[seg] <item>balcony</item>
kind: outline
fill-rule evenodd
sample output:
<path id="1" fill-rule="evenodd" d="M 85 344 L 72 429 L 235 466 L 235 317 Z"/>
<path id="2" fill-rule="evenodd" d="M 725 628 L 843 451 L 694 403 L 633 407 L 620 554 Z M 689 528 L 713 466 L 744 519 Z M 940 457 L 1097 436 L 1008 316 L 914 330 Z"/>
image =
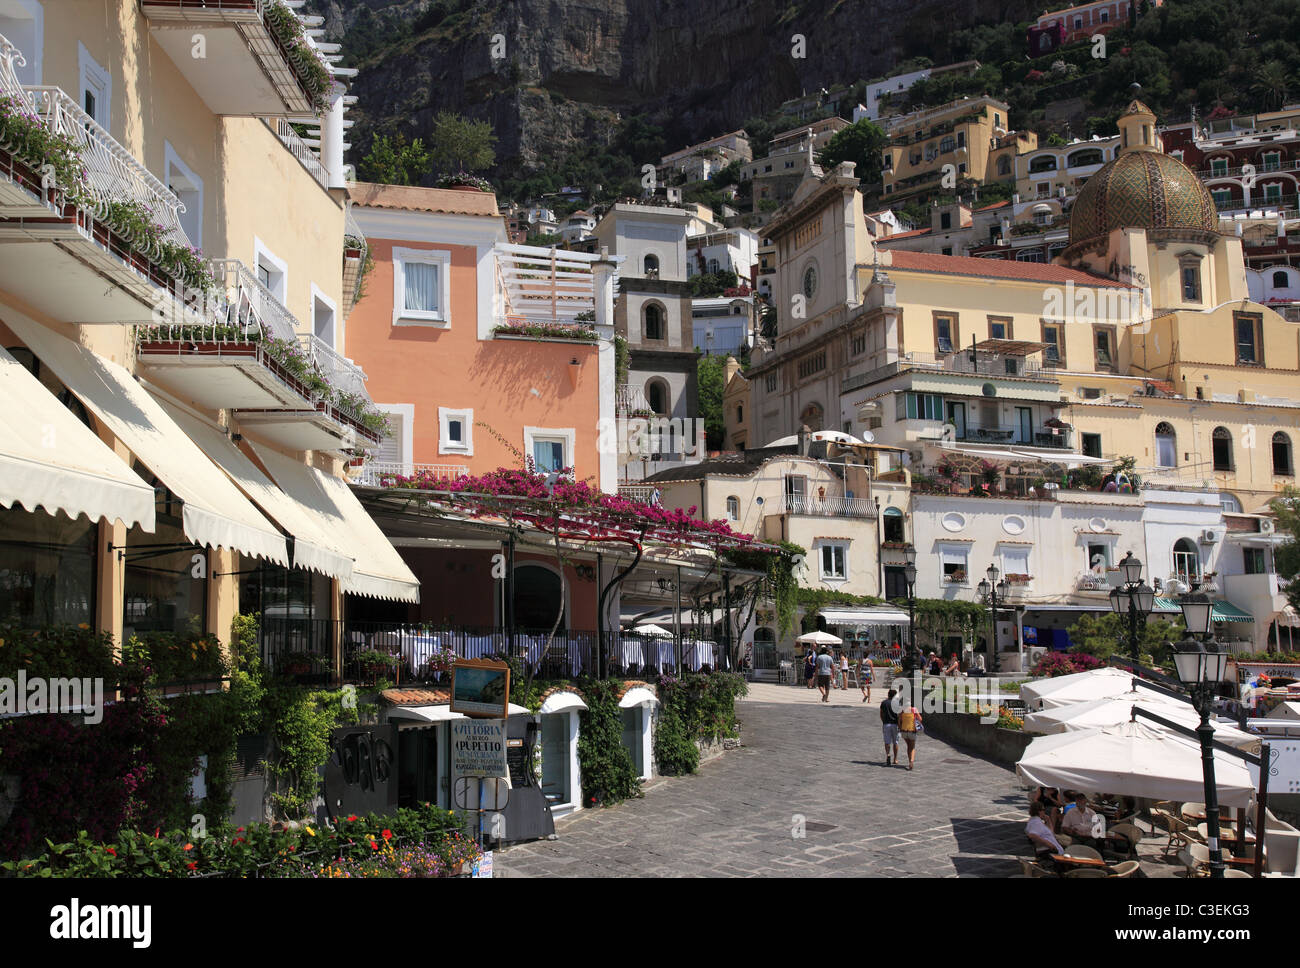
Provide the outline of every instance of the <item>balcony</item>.
<path id="1" fill-rule="evenodd" d="M 85 323 L 130 324 L 149 322 L 155 307 L 167 304 L 175 287 L 204 286 L 203 269 L 178 222 L 183 205 L 156 177 L 58 87 L 17 87 L 11 72 L 12 47 L 0 37 L 0 49 L 8 48 L 0 81 L 9 97 L 26 109 L 27 124 L 42 127 L 63 147 L 40 157 L 19 157 L 0 148 L 0 244 L 8 243 L 2 261 L 6 272 L 6 288 L 44 314 Z"/>
<path id="2" fill-rule="evenodd" d="M 969 349 L 939 354 L 915 352 L 904 354 L 898 360 L 882 365 L 864 373 L 844 378 L 841 383 L 842 393 L 858 389 L 905 371 L 966 374 L 1040 381 L 1047 383 L 1057 383 L 1057 378 L 1041 362 L 1023 355 L 1006 355 L 980 351 L 972 362 Z"/>
<path id="3" fill-rule="evenodd" d="M 1244 167 L 1220 168 L 1216 169 L 1212 168 L 1198 170 L 1196 173 L 1200 179 L 1205 180 L 1220 178 L 1232 178 L 1245 177 Z M 1287 160 L 1276 163 L 1254 165 L 1254 172 L 1257 176 L 1280 172 L 1300 170 L 1300 160 Z"/>
<path id="4" fill-rule="evenodd" d="M 166 320 L 136 328 L 137 354 L 142 369 L 161 382 L 179 388 L 208 409 L 232 409 L 241 423 L 256 427 L 269 439 L 292 449 L 334 452 L 378 444 L 382 436 L 364 412 L 369 402 L 362 370 L 311 334 L 299 334 L 297 321 L 239 260 L 214 260 L 211 264 L 219 280 L 218 293 L 201 304 L 179 309 Z"/>
<path id="5" fill-rule="evenodd" d="M 214 115 L 314 118 L 323 109 L 332 84 L 329 70 L 307 36 L 301 20 L 282 0 L 138 0 L 139 8 L 148 21 L 152 35 Z M 203 39 L 202 56 L 196 56 L 196 38 Z"/>
<path id="6" fill-rule="evenodd" d="M 817 498 L 787 494 L 784 503 L 784 509 L 786 513 L 801 515 L 835 517 L 847 517 L 873 519 L 877 516 L 873 501 L 863 498 L 838 496 L 838 497 Z"/>
<path id="7" fill-rule="evenodd" d="M 367 461 L 351 479 L 352 484 L 368 486 L 383 486 L 401 477 L 450 482 L 469 475 L 470 470 L 466 465 L 444 464 L 424 464 L 397 462 Z"/>
<path id="8" fill-rule="evenodd" d="M 659 489 L 652 485 L 641 485 L 621 484 L 617 487 L 619 496 L 630 500 L 648 504 L 654 504 L 654 493 Z"/>
<path id="9" fill-rule="evenodd" d="M 616 414 L 622 415 L 637 414 L 644 416 L 651 416 L 654 412 L 641 389 L 625 384 L 618 384 L 615 389 L 615 406 Z"/>
<path id="10" fill-rule="evenodd" d="M 595 343 L 594 321 L 596 290 L 593 263 L 599 259 L 598 255 L 533 246 L 498 243 L 495 249 L 498 285 L 503 297 L 504 311 L 498 315 L 493 331 L 497 338 L 580 340 Z"/>
<path id="11" fill-rule="evenodd" d="M 345 320 L 363 296 L 365 278 L 373 262 L 364 233 L 356 222 L 349 207 L 345 217 L 345 230 L 343 264 L 343 316 Z"/>

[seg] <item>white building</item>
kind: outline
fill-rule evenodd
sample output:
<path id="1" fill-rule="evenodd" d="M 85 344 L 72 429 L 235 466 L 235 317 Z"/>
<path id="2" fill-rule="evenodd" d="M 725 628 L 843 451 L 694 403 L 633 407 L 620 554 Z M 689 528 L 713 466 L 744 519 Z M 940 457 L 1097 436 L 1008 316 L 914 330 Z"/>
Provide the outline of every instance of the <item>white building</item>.
<path id="1" fill-rule="evenodd" d="M 597 221 L 595 216 L 584 210 L 579 210 L 567 217 L 560 226 L 559 233 L 565 243 L 573 242 L 590 235 L 595 228 Z"/>
<path id="2" fill-rule="evenodd" d="M 741 346 L 752 345 L 751 337 L 754 306 L 754 296 L 695 297 L 692 301 L 692 326 L 697 347 L 708 355 L 733 355 L 738 353 Z"/>
<path id="3" fill-rule="evenodd" d="M 702 273 L 714 274 L 725 271 L 735 272 L 742 285 L 748 285 L 751 271 L 758 261 L 759 236 L 747 229 L 737 227 L 712 231 L 687 237 L 687 277 Z"/>
<path id="4" fill-rule="evenodd" d="M 968 61 L 936 68 L 930 68 L 898 74 L 866 85 L 866 105 L 859 105 L 854 109 L 853 122 L 865 119 L 876 121 L 899 112 L 889 110 L 888 103 L 890 98 L 904 92 L 918 81 L 927 79 L 936 74 L 958 71 L 971 73 L 979 67 L 978 61 Z"/>

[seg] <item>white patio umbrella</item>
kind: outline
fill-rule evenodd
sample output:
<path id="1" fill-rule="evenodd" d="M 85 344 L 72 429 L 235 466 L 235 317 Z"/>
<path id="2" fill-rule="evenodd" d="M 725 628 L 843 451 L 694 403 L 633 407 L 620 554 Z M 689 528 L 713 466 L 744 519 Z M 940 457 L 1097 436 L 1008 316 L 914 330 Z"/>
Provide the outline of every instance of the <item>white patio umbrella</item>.
<path id="1" fill-rule="evenodd" d="M 673 637 L 673 633 L 655 624 L 637 625 L 633 631 L 644 636 L 660 638 L 669 638 Z"/>
<path id="2" fill-rule="evenodd" d="M 842 644 L 842 639 L 831 634 L 819 631 L 815 631 L 797 637 L 796 642 L 808 644 L 821 645 L 835 645 Z"/>
<path id="3" fill-rule="evenodd" d="M 1200 801 L 1205 797 L 1200 745 L 1160 727 L 1139 722 L 1128 722 L 1115 726 L 1069 732 L 1033 739 L 1016 765 L 1017 774 L 1026 785 L 1051 787 L 1160 800 Z M 1216 749 L 1214 755 L 1216 786 L 1221 807 L 1247 808 L 1256 788 L 1244 761 Z"/>
<path id="4" fill-rule="evenodd" d="M 1134 677 L 1133 673 L 1110 667 L 1104 667 L 1079 673 L 1047 679 L 1022 685 L 1020 691 L 1021 697 L 1030 709 L 1049 709 L 1082 701 L 1117 696 L 1129 691 Z"/>
<path id="5" fill-rule="evenodd" d="M 850 444 L 862 444 L 864 441 L 850 434 L 841 431 L 829 430 L 823 430 L 812 433 L 809 440 L 816 441 L 823 441 Z"/>
<path id="6" fill-rule="evenodd" d="M 1054 734 L 1119 725 L 1132 719 L 1132 710 L 1135 705 L 1180 725 L 1194 729 L 1200 725 L 1200 716 L 1190 704 L 1148 690 L 1129 691 L 1119 696 L 1086 701 L 1031 713 L 1024 718 L 1024 731 L 1042 734 Z M 1228 724 L 1212 722 L 1216 740 L 1243 750 L 1259 743 L 1259 738 Z M 1148 720 L 1142 720 L 1145 724 L 1159 726 Z"/>

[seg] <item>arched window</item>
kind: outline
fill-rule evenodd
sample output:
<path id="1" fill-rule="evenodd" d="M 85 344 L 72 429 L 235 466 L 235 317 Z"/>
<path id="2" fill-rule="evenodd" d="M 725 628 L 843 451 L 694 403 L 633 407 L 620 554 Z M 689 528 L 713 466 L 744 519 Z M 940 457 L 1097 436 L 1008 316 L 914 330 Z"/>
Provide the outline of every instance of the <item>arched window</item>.
<path id="1" fill-rule="evenodd" d="M 1176 467 L 1176 435 L 1171 425 L 1166 422 L 1162 422 L 1157 425 L 1155 433 L 1156 455 L 1156 466 L 1162 468 Z"/>
<path id="2" fill-rule="evenodd" d="M 1230 432 L 1224 427 L 1220 426 L 1214 429 L 1212 437 L 1213 470 L 1218 471 L 1233 471 L 1232 438 Z"/>
<path id="3" fill-rule="evenodd" d="M 1067 166 L 1071 168 L 1102 164 L 1104 160 L 1103 153 L 1100 149 L 1085 149 L 1072 153 L 1067 160 Z"/>
<path id="4" fill-rule="evenodd" d="M 1054 171 L 1058 169 L 1057 159 L 1054 155 L 1049 154 L 1036 157 L 1030 161 L 1029 168 L 1030 173 L 1039 173 L 1043 172 Z"/>
<path id="5" fill-rule="evenodd" d="M 733 496 L 729 496 L 726 500 L 726 506 L 728 519 L 732 521 L 739 521 L 739 501 L 737 497 Z"/>
<path id="6" fill-rule="evenodd" d="M 816 403 L 811 403 L 803 408 L 800 417 L 801 423 L 809 427 L 810 431 L 814 432 L 823 429 L 823 416 L 824 412 L 820 404 Z"/>
<path id="7" fill-rule="evenodd" d="M 1179 539 L 1174 545 L 1173 554 L 1174 570 L 1179 579 L 1186 583 L 1191 584 L 1200 580 L 1201 574 L 1199 555 L 1195 543 L 1188 539 Z"/>
<path id="8" fill-rule="evenodd" d="M 1275 271 L 1272 275 L 1272 284 L 1273 288 L 1288 288 L 1290 284 L 1288 276 L 1285 271 Z"/>
<path id="9" fill-rule="evenodd" d="M 1239 499 L 1233 495 L 1228 493 L 1220 493 L 1220 499 L 1221 509 L 1226 513 L 1242 513 L 1242 505 Z"/>
<path id="10" fill-rule="evenodd" d="M 647 385 L 646 394 L 650 409 L 659 415 L 667 415 L 670 409 L 668 388 L 665 382 L 661 380 L 655 380 Z"/>
<path id="11" fill-rule="evenodd" d="M 898 508 L 890 506 L 884 510 L 884 541 L 902 542 L 906 540 L 904 533 L 904 519 L 902 511 Z"/>
<path id="12" fill-rule="evenodd" d="M 1279 431 L 1274 434 L 1272 440 L 1273 475 L 1290 476 L 1294 474 L 1294 467 L 1292 447 L 1289 436 L 1285 433 Z"/>
<path id="13" fill-rule="evenodd" d="M 646 340 L 660 340 L 664 339 L 662 310 L 658 305 L 650 304 L 643 309 L 643 335 Z"/>
<path id="14" fill-rule="evenodd" d="M 557 610 L 561 607 L 562 599 L 561 581 L 559 575 L 548 567 L 536 564 L 519 564 L 514 571 L 514 615 L 516 626 L 523 629 L 549 630 L 555 621 Z M 561 617 L 559 629 L 565 629 L 565 618 Z"/>
<path id="15" fill-rule="evenodd" d="M 647 277 L 657 277 L 660 265 L 658 257 L 652 254 L 647 254 L 644 258 L 644 272 Z"/>

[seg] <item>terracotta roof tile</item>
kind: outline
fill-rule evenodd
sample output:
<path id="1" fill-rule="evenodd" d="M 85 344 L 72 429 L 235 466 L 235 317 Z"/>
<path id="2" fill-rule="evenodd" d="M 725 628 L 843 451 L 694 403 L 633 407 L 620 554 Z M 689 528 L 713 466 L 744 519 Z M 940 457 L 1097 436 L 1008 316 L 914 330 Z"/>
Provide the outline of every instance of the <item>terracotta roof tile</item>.
<path id="1" fill-rule="evenodd" d="M 933 231 L 931 228 L 924 228 L 879 237 L 877 242 L 886 242 L 894 240 L 921 236 L 929 234 Z"/>
<path id="2" fill-rule="evenodd" d="M 349 194 L 354 204 L 359 207 L 499 217 L 496 195 L 492 193 L 406 186 L 400 186 L 358 182 L 351 187 Z"/>
<path id="3" fill-rule="evenodd" d="M 574 686 L 565 684 L 558 684 L 549 687 L 542 692 L 539 697 L 539 703 L 543 703 L 551 696 L 562 693 L 572 693 L 585 701 L 585 696 L 580 689 Z"/>
<path id="4" fill-rule="evenodd" d="M 617 693 L 617 697 L 620 701 L 630 691 L 634 688 L 640 687 L 649 689 L 655 693 L 655 688 L 645 681 L 637 680 L 626 680 L 621 685 Z"/>
<path id="5" fill-rule="evenodd" d="M 975 211 L 987 211 L 1011 205 L 1012 204 L 1010 200 L 1004 200 L 994 203 L 975 209 Z"/>
<path id="6" fill-rule="evenodd" d="M 1069 281 L 1081 286 L 1118 288 L 1129 288 L 1122 283 L 1072 268 L 1051 264 L 1022 262 L 999 259 L 988 259 L 964 256 L 947 256 L 893 249 L 887 250 L 893 264 L 882 264 L 882 268 L 990 278 L 1000 278 L 1062 285 Z M 859 263 L 861 268 L 870 268 L 871 263 Z"/>
<path id="7" fill-rule="evenodd" d="M 386 690 L 381 693 L 381 699 L 388 704 L 396 706 L 416 706 L 450 704 L 450 691 L 446 689 L 414 688 L 395 688 Z"/>

